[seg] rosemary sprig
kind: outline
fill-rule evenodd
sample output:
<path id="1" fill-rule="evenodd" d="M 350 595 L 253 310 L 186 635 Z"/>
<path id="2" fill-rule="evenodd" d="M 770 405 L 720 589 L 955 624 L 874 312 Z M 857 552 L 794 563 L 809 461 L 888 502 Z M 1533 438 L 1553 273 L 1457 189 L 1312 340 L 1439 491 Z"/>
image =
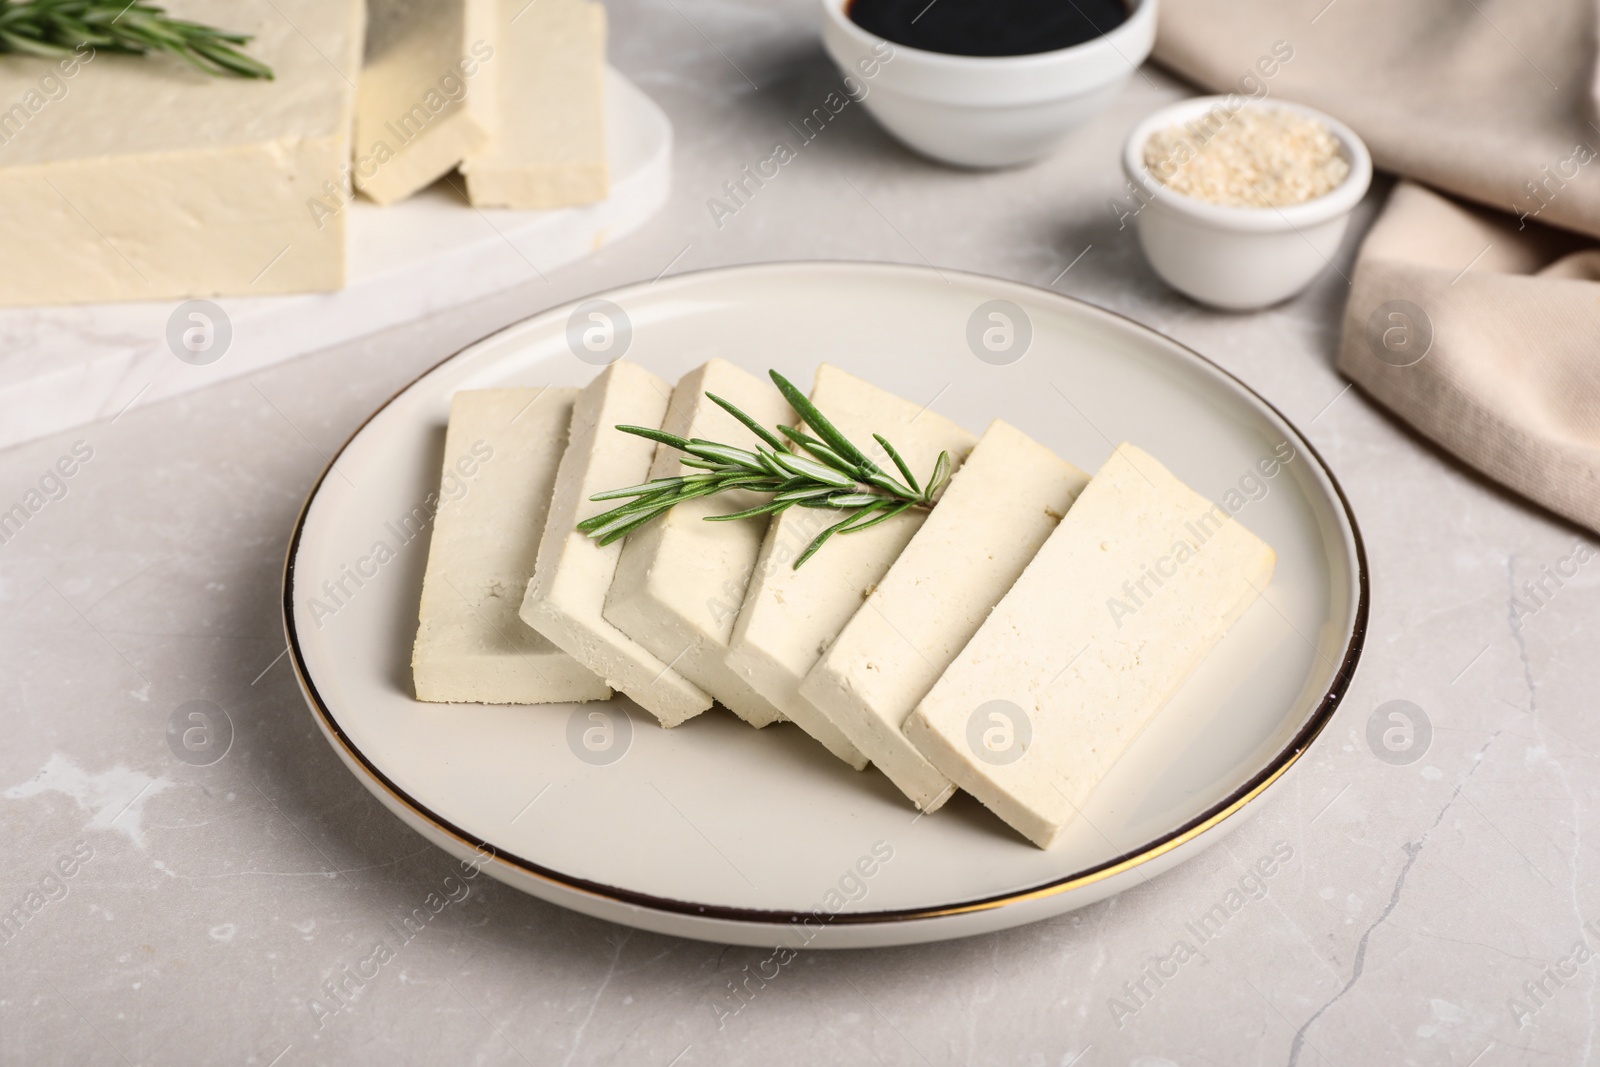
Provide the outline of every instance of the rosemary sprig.
<path id="1" fill-rule="evenodd" d="M 173 54 L 208 74 L 272 80 L 272 69 L 236 49 L 252 40 L 249 35 L 233 33 L 168 15 L 164 9 L 154 4 L 121 0 L 0 0 L 0 53 L 13 52 L 56 58 L 71 56 L 81 45 L 114 53 L 142 55 L 152 51 Z"/>
<path id="2" fill-rule="evenodd" d="M 774 383 L 815 436 L 785 425 L 772 432 L 726 399 L 707 392 L 707 397 L 735 417 L 762 443 L 753 450 L 700 439 L 688 439 L 650 427 L 619 425 L 616 429 L 679 449 L 689 457 L 680 462 L 699 473 L 664 478 L 591 496 L 594 501 L 624 499 L 628 502 L 577 524 L 577 528 L 604 546 L 626 536 L 684 501 L 734 490 L 770 495 L 765 503 L 731 514 L 706 516 L 706 521 L 730 521 L 762 515 L 776 515 L 792 507 L 832 509 L 848 514 L 822 531 L 792 565 L 797 569 L 835 535 L 865 530 L 913 508 L 932 508 L 951 471 L 950 453 L 942 451 L 925 485 L 920 484 L 899 452 L 881 434 L 873 436 L 905 481 L 889 475 L 833 425 L 809 399 L 775 370 L 769 372 Z"/>

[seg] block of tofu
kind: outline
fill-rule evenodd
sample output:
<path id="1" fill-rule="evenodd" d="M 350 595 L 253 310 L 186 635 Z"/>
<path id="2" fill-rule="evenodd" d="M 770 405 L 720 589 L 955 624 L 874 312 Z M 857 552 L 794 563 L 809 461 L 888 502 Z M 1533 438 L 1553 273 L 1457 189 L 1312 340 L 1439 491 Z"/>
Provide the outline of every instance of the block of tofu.
<path id="1" fill-rule="evenodd" d="M 656 447 L 651 441 L 615 430 L 619 424 L 659 427 L 665 417 L 672 386 L 636 364 L 620 360 L 611 364 L 578 395 L 534 571 L 521 607 L 523 621 L 659 719 L 664 727 L 672 727 L 710 708 L 712 697 L 603 618 L 603 604 L 614 579 L 622 542 L 602 546 L 576 529 L 577 523 L 616 506 L 618 501 L 590 501 L 593 494 L 640 484 L 647 479 Z"/>
<path id="2" fill-rule="evenodd" d="M 606 152 L 604 82 L 606 19 L 602 5 L 588 0 L 499 0 L 498 50 L 501 57 L 492 70 L 496 88 L 489 141 L 483 149 L 470 154 L 462 165 L 469 198 L 475 206 L 541 210 L 597 202 L 609 195 L 609 169 Z"/>
<path id="3" fill-rule="evenodd" d="M 1273 550 L 1214 503 L 1190 489 L 1144 451 L 1123 443 L 1099 471 L 1025 571 L 911 715 L 903 728 L 909 739 L 936 767 L 1038 846 L 1047 849 L 1115 762 L 1270 581 L 1276 560 Z"/>
<path id="4" fill-rule="evenodd" d="M 484 148 L 489 136 L 488 104 L 493 88 L 497 0 L 370 0 L 365 55 L 360 78 L 354 136 L 353 178 L 358 189 L 378 203 L 387 204 L 408 197 L 456 167 L 470 153 Z"/>
<path id="5" fill-rule="evenodd" d="M 799 687 L 799 696 L 821 710 L 855 746 L 923 811 L 936 811 L 955 791 L 955 785 L 914 748 L 901 730 L 906 719 L 1008 591 L 1088 483 L 1088 475 L 1005 422 L 997 420 L 990 425 L 918 531 Z"/>
<path id="6" fill-rule="evenodd" d="M 706 522 L 705 516 L 735 513 L 766 499 L 749 493 L 730 492 L 682 503 L 625 539 L 602 616 L 748 723 L 759 728 L 779 720 L 782 714 L 727 665 L 728 642 L 768 524 L 764 516 L 729 522 Z M 765 426 L 794 422 L 796 415 L 772 385 L 723 360 L 714 359 L 686 375 L 675 387 L 662 428 L 677 435 L 752 448 L 759 444 L 751 432 L 705 396 L 707 390 L 727 399 Z M 657 449 L 649 477 L 669 477 L 693 472 L 680 464 L 682 453 L 663 445 Z"/>
<path id="7" fill-rule="evenodd" d="M 522 623 L 517 612 L 534 566 L 578 390 L 552 387 L 463 391 L 454 395 L 446 434 L 443 473 L 426 566 L 412 667 L 416 697 L 423 701 L 527 704 L 605 699 L 612 693 L 602 679 Z"/>
<path id="8" fill-rule="evenodd" d="M 800 684 L 923 523 L 929 512 L 913 509 L 871 528 L 835 537 L 798 570 L 791 563 L 821 529 L 840 519 L 836 513 L 793 507 L 772 522 L 733 636 L 729 663 L 786 716 L 841 759 L 862 770 L 868 757 L 818 708 L 798 692 Z M 818 370 L 810 399 L 836 427 L 887 471 L 895 467 L 873 438 L 875 432 L 889 439 L 920 479 L 930 473 L 941 451 L 948 451 L 957 470 L 976 442 L 972 434 L 920 404 L 904 399 L 825 363 Z"/>
<path id="9" fill-rule="evenodd" d="M 172 3 L 170 12 L 255 36 L 243 51 L 274 69 L 274 81 L 209 76 L 172 57 L 119 55 L 84 47 L 69 60 L 6 54 L 0 62 L 0 267 L 0 305 L 55 304 L 337 290 L 345 282 L 345 201 L 364 12 L 362 0 L 239 0 L 225 5 Z"/>

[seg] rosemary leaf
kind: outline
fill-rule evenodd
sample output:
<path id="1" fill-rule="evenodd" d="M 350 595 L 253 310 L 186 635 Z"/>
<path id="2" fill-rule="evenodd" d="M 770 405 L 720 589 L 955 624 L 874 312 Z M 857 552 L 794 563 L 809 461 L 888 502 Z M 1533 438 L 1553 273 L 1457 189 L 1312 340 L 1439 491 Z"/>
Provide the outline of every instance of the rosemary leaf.
<path id="1" fill-rule="evenodd" d="M 597 543 L 602 547 L 610 544 L 627 536 L 656 518 L 658 513 L 653 513 L 636 519 L 631 522 L 613 529 L 602 536 L 597 536 Z"/>
<path id="2" fill-rule="evenodd" d="M 832 494 L 834 490 L 830 487 L 797 488 L 781 492 L 773 497 L 774 501 L 790 501 L 795 502 L 818 498 Z"/>
<path id="3" fill-rule="evenodd" d="M 882 434 L 873 434 L 874 438 L 889 456 L 899 470 L 913 494 L 920 494 L 921 490 L 917 481 L 909 466 L 892 444 Z"/>
<path id="4" fill-rule="evenodd" d="M 951 470 L 951 460 L 948 451 L 942 451 L 937 460 L 926 491 L 923 495 L 923 501 L 931 505 L 949 477 Z"/>
<path id="5" fill-rule="evenodd" d="M 777 428 L 793 441 L 802 445 L 815 445 L 825 447 L 822 442 L 792 427 L 781 425 Z"/>
<path id="6" fill-rule="evenodd" d="M 801 445 L 805 450 L 813 455 L 816 459 L 829 466 L 852 478 L 857 477 L 860 472 L 860 468 L 847 462 L 835 452 L 820 443 L 808 443 Z"/>
<path id="7" fill-rule="evenodd" d="M 718 490 L 743 489 L 759 492 L 777 492 L 786 483 L 770 476 L 740 470 L 730 475 L 723 475 L 716 478 Z"/>
<path id="8" fill-rule="evenodd" d="M 903 501 L 897 504 L 893 504 L 882 510 L 865 522 L 860 521 L 863 515 L 871 509 L 862 509 L 840 533 L 852 533 L 867 529 L 893 518 L 914 506 L 911 501 Z"/>
<path id="9" fill-rule="evenodd" d="M 769 375 L 791 406 L 821 439 L 826 445 L 843 458 L 855 464 L 864 464 L 869 462 L 866 456 L 826 418 L 814 404 L 790 382 L 775 371 L 769 371 Z"/>
<path id="10" fill-rule="evenodd" d="M 680 502 L 714 494 L 736 488 L 740 488 L 744 483 L 735 479 L 711 478 L 707 480 L 690 485 L 675 495 L 675 501 Z"/>
<path id="11" fill-rule="evenodd" d="M 608 514 L 615 516 L 606 523 L 588 532 L 590 536 L 598 540 L 601 545 L 609 544 L 612 535 L 623 536 L 671 508 L 673 503 L 665 501 L 661 501 L 642 511 L 638 509 L 620 509 Z"/>
<path id="12" fill-rule="evenodd" d="M 882 512 L 884 508 L 888 507 L 890 502 L 881 498 L 862 507 L 852 515 L 847 523 L 840 527 L 839 533 L 843 534 L 864 528 L 864 523 L 870 524 L 871 517 Z"/>
<path id="13" fill-rule="evenodd" d="M 843 494 L 827 497 L 824 502 L 830 507 L 844 509 L 871 506 L 883 501 L 885 498 L 876 494 L 864 493 L 854 493 L 852 494 Z"/>
<path id="14" fill-rule="evenodd" d="M 823 530 L 800 555 L 792 566 L 797 569 L 816 553 L 834 534 L 854 520 L 852 516 Z"/>
<path id="15" fill-rule="evenodd" d="M 842 489 L 855 488 L 855 480 L 847 475 L 817 462 L 800 456 L 782 454 L 772 457 L 776 463 L 792 474 L 807 478 L 819 483 L 833 485 Z"/>
<path id="16" fill-rule="evenodd" d="M 894 496 L 901 498 L 918 499 L 918 494 L 904 486 L 888 475 L 880 471 L 872 473 L 865 473 L 861 476 L 861 480 Z"/>
<path id="17" fill-rule="evenodd" d="M 707 391 L 706 397 L 720 406 L 739 421 L 774 451 L 783 452 L 788 450 L 786 444 L 746 413 L 730 402 Z"/>
<path id="18" fill-rule="evenodd" d="M 192 63 L 206 73 L 214 73 L 207 63 L 243 78 L 260 78 L 271 80 L 270 70 L 232 49 L 208 43 L 196 43 L 191 46 L 192 55 L 188 52 L 180 53 Z M 268 70 L 267 76 L 260 75 L 259 70 Z"/>
<path id="19" fill-rule="evenodd" d="M 668 432 L 653 428 L 622 424 L 615 427 L 617 430 L 635 435 L 685 451 L 689 451 L 690 442 L 686 439 Z"/>
<path id="20" fill-rule="evenodd" d="M 780 513 L 793 505 L 794 501 L 781 501 L 774 499 L 763 504 L 738 512 L 722 515 L 706 516 L 705 521 L 717 522 L 722 521 L 731 521 L 763 515 Z"/>
<path id="21" fill-rule="evenodd" d="M 776 477 L 788 479 L 793 477 L 793 473 L 787 470 L 778 463 L 776 459 L 777 454 L 764 451 L 758 454 L 764 466 Z"/>
<path id="22" fill-rule="evenodd" d="M 680 487 L 686 480 L 681 477 L 659 479 L 623 489 L 612 490 L 592 495 L 589 499 L 593 501 L 599 501 L 644 495 L 650 493 Z"/>
<path id="23" fill-rule="evenodd" d="M 766 469 L 756 454 L 747 450 L 707 441 L 693 440 L 685 448 L 690 454 L 701 459 L 739 466 L 758 473 L 766 473 Z"/>
<path id="24" fill-rule="evenodd" d="M 250 35 L 229 32 L 169 15 L 158 5 L 131 0 L 0 0 L 0 51 L 54 57 L 71 55 L 83 45 L 108 52 L 141 55 L 157 51 L 180 58 L 207 74 L 269 80 L 274 77 L 271 68 L 238 50 L 252 40 Z"/>
<path id="25" fill-rule="evenodd" d="M 12 52 L 54 58 L 69 56 L 73 54 L 72 49 L 56 45 L 0 30 L 0 52 Z"/>
<path id="26" fill-rule="evenodd" d="M 619 520 L 645 513 L 650 513 L 673 506 L 678 500 L 663 494 L 638 499 L 596 515 L 578 524 L 577 529 L 592 536 L 600 536 Z"/>

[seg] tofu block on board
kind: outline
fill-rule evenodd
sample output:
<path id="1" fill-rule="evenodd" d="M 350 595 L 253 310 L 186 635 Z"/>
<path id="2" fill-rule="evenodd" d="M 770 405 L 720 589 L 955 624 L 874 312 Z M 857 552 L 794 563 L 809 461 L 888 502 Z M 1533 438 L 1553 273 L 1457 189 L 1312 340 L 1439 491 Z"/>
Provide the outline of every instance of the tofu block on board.
<path id="1" fill-rule="evenodd" d="M 913 508 L 874 527 L 834 537 L 798 570 L 791 563 L 821 530 L 841 519 L 835 512 L 794 507 L 780 514 L 771 524 L 733 635 L 729 663 L 786 716 L 841 759 L 862 770 L 868 759 L 826 714 L 798 691 L 802 681 L 900 554 L 929 513 Z M 873 438 L 875 432 L 887 438 L 921 479 L 931 472 L 940 453 L 947 450 L 957 470 L 975 443 L 974 435 L 920 404 L 901 398 L 826 363 L 819 367 L 810 399 L 834 426 L 888 472 L 896 468 Z"/>
<path id="2" fill-rule="evenodd" d="M 1004 421 L 996 420 L 987 429 L 918 531 L 799 687 L 799 696 L 821 710 L 870 761 L 882 771 L 923 811 L 936 811 L 955 791 L 954 783 L 917 751 L 901 730 L 906 719 L 1014 583 L 1088 483 L 1090 476 Z"/>
<path id="3" fill-rule="evenodd" d="M 575 528 L 579 522 L 611 509 L 623 501 L 591 501 L 593 494 L 646 482 L 656 447 L 652 441 L 614 429 L 619 424 L 659 427 L 666 415 L 671 385 L 638 365 L 620 360 L 611 364 L 578 395 L 534 571 L 521 607 L 523 621 L 659 719 L 663 726 L 672 727 L 710 708 L 712 697 L 602 617 L 604 602 L 616 572 L 622 541 L 603 546 Z"/>
<path id="4" fill-rule="evenodd" d="M 275 70 L 273 81 L 208 76 L 175 57 L 120 55 L 85 47 L 66 60 L 7 53 L 0 61 L 0 266 L 0 306 L 330 291 L 345 285 L 347 176 L 365 12 L 361 0 L 238 0 L 227 5 L 173 2 L 170 12 L 255 36 L 242 50 Z"/>
<path id="5" fill-rule="evenodd" d="M 769 522 L 764 515 L 728 522 L 706 522 L 704 516 L 736 513 L 767 499 L 750 493 L 728 492 L 681 503 L 626 538 L 602 614 L 606 619 L 748 723 L 759 728 L 781 719 L 781 713 L 727 665 L 728 643 Z M 759 443 L 746 427 L 704 395 L 709 391 L 730 401 L 767 427 L 795 421 L 795 414 L 774 386 L 723 360 L 715 358 L 685 376 L 674 389 L 662 429 L 681 436 L 752 448 Z M 679 450 L 663 445 L 658 447 L 648 476 L 658 478 L 694 472 L 681 464 Z"/>
<path id="6" fill-rule="evenodd" d="M 500 58 L 494 66 L 495 89 L 490 139 L 482 149 L 469 154 L 462 166 L 469 198 L 475 206 L 543 210 L 597 202 L 609 196 L 609 170 L 606 145 L 604 84 L 606 13 L 600 3 L 587 0 L 499 0 L 498 47 Z"/>
<path id="7" fill-rule="evenodd" d="M 497 0 L 370 0 L 365 55 L 359 83 L 352 171 L 356 187 L 378 204 L 388 204 L 410 196 L 455 168 L 469 153 L 483 148 L 489 137 L 488 102 L 493 92 L 498 18 Z"/>
<path id="8" fill-rule="evenodd" d="M 532 574 L 578 390 L 547 387 L 462 391 L 453 396 L 446 435 L 441 498 L 433 523 L 412 662 L 416 696 L 422 701 L 527 704 L 607 699 L 612 690 L 601 679 L 519 620 L 518 609 Z"/>
<path id="9" fill-rule="evenodd" d="M 1107 460 L 1025 571 L 907 720 L 904 733 L 930 762 L 1040 848 L 1048 848 L 1121 755 L 1269 583 L 1276 563 L 1273 550 L 1213 502 L 1195 493 L 1144 451 L 1125 443 Z"/>

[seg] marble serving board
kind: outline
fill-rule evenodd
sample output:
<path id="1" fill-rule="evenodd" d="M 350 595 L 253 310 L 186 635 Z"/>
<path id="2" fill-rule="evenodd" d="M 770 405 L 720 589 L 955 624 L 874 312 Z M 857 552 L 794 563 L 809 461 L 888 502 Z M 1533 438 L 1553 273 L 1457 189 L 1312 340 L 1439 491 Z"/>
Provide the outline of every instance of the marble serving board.
<path id="1" fill-rule="evenodd" d="M 225 317 L 204 327 L 213 331 L 210 351 L 190 352 L 180 340 L 195 324 L 183 302 L 169 301 L 0 309 L 0 449 L 76 425 L 118 416 L 128 408 L 193 390 L 500 292 L 574 261 L 641 226 L 663 205 L 671 188 L 672 128 L 666 114 L 616 70 L 607 70 L 608 141 L 612 171 L 611 197 L 595 205 L 542 212 L 474 209 L 447 179 L 399 204 L 381 207 L 361 199 L 349 204 L 349 281 L 339 292 L 253 298 L 219 297 L 213 301 Z"/>

